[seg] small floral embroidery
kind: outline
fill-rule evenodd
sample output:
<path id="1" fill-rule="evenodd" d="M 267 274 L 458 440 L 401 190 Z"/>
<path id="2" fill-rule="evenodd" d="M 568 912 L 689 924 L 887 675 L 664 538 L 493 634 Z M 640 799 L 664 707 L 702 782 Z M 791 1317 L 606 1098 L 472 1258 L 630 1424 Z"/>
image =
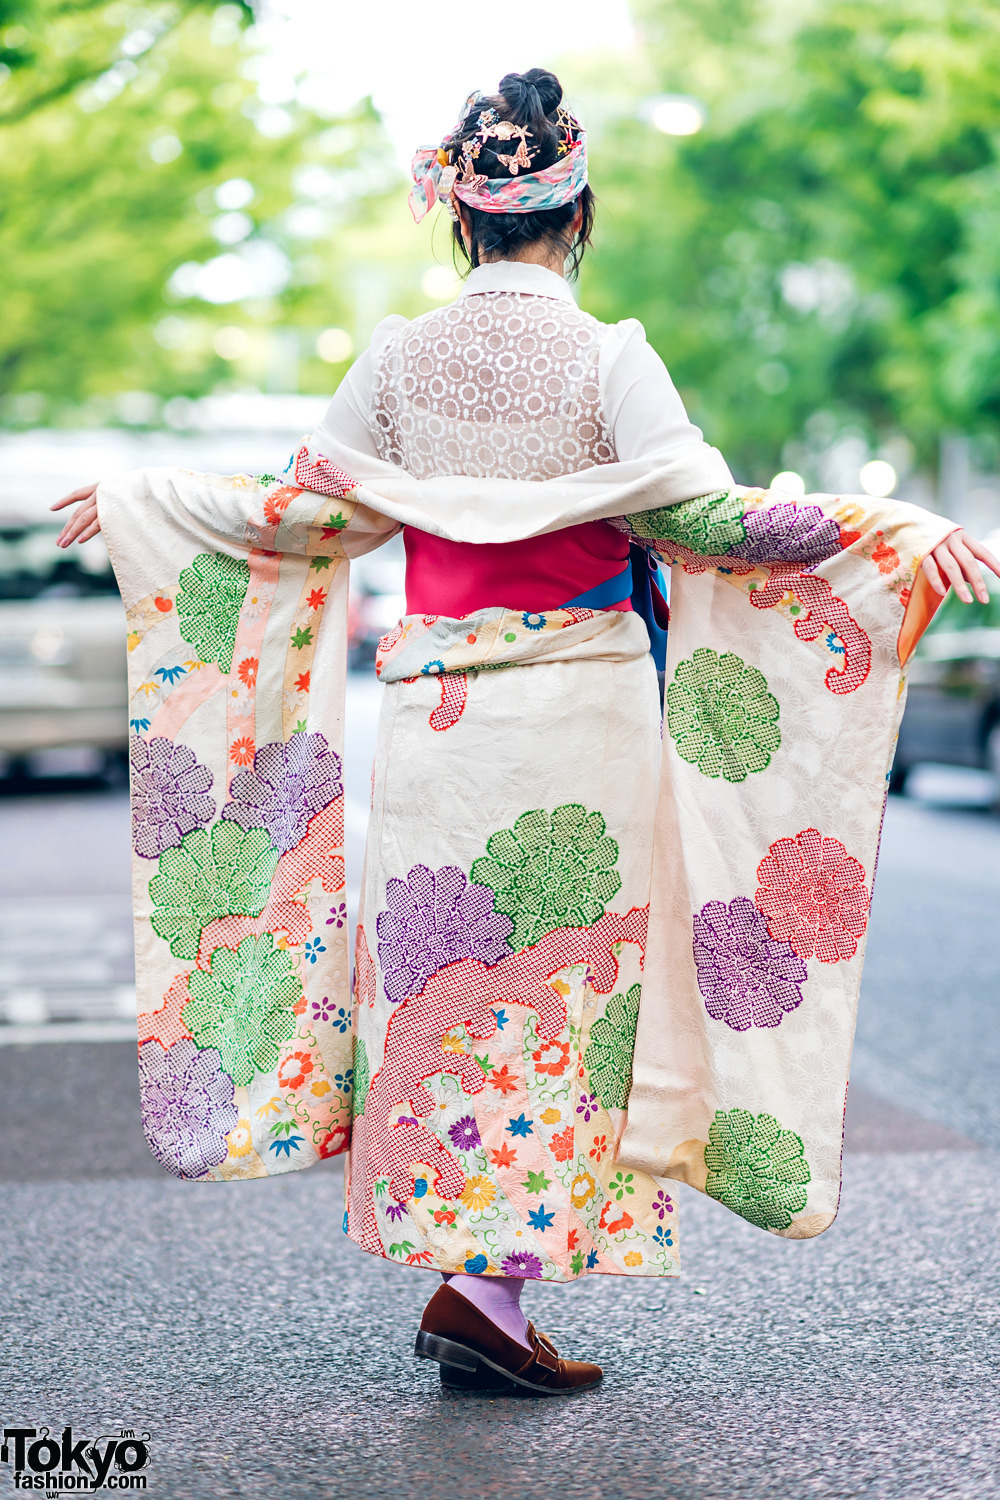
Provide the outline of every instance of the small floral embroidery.
<path id="1" fill-rule="evenodd" d="M 597 1194 L 597 1183 L 594 1177 L 588 1172 L 581 1172 L 574 1177 L 570 1185 L 570 1193 L 572 1208 L 579 1210 L 585 1208 Z"/>
<path id="2" fill-rule="evenodd" d="M 306 940 L 304 951 L 304 957 L 311 964 L 318 962 L 319 955 L 327 951 L 319 936 Z"/>
<path id="3" fill-rule="evenodd" d="M 585 1093 L 581 1093 L 579 1101 L 576 1107 L 576 1113 L 582 1115 L 585 1123 L 589 1123 L 592 1116 L 596 1114 L 597 1110 L 597 1104 L 596 1097 Z"/>
<path id="4" fill-rule="evenodd" d="M 454 1146 L 463 1151 L 470 1151 L 481 1145 L 480 1133 L 474 1115 L 470 1114 L 463 1117 L 450 1127 L 448 1134 Z"/>
<path id="5" fill-rule="evenodd" d="M 633 1184 L 634 1178 L 633 1173 L 625 1174 L 618 1172 L 610 1184 L 610 1190 L 620 1202 L 627 1195 L 633 1195 L 635 1191 Z"/>
<path id="6" fill-rule="evenodd" d="M 501 1264 L 502 1271 L 508 1276 L 525 1279 L 540 1279 L 542 1274 L 542 1262 L 538 1257 L 528 1252 L 519 1251 L 505 1257 Z"/>
<path id="7" fill-rule="evenodd" d="M 565 1072 L 569 1059 L 569 1044 L 556 1040 L 545 1042 L 532 1055 L 536 1073 L 559 1077 Z"/>
<path id="8" fill-rule="evenodd" d="M 607 1153 L 608 1148 L 606 1135 L 594 1138 L 593 1144 L 590 1149 L 588 1154 L 592 1158 L 599 1164 Z"/>
<path id="9" fill-rule="evenodd" d="M 480 1175 L 467 1177 L 465 1186 L 459 1200 L 466 1207 L 473 1211 L 480 1211 L 490 1206 L 496 1197 L 496 1189 L 488 1177 Z"/>

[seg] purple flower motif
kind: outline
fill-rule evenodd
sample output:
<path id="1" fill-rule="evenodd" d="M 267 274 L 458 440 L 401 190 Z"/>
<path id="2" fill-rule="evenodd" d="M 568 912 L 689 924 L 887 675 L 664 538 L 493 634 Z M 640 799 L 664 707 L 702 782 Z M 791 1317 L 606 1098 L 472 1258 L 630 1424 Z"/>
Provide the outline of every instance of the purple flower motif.
<path id="1" fill-rule="evenodd" d="M 530 1252 L 518 1251 L 506 1257 L 501 1264 L 501 1268 L 506 1275 L 516 1278 L 529 1279 L 540 1279 L 542 1272 L 542 1264 L 539 1258 Z"/>
<path id="2" fill-rule="evenodd" d="M 404 1202 L 396 1202 L 385 1205 L 385 1213 L 387 1218 L 398 1222 L 402 1220 L 406 1211 Z"/>
<path id="3" fill-rule="evenodd" d="M 323 1022 L 329 1022 L 337 1013 L 338 1008 L 333 1000 L 327 997 L 320 999 L 312 999 L 311 1004 L 311 1010 L 314 1019 Z"/>
<path id="4" fill-rule="evenodd" d="M 191 749 L 164 737 L 155 737 L 148 741 L 134 735 L 130 741 L 132 823 L 134 851 L 143 858 L 156 859 L 167 849 L 179 846 L 185 834 L 210 822 L 215 814 L 215 802 L 209 794 L 213 780 L 211 771 L 199 763 Z"/>
<path id="5" fill-rule="evenodd" d="M 386 889 L 386 908 L 377 917 L 378 955 L 383 971 L 386 996 L 393 1002 L 421 993 L 430 977 L 448 964 L 471 956 L 490 966 L 510 952 L 507 937 L 514 928 L 510 917 L 494 910 L 494 891 L 486 886 L 469 883 L 460 868 L 447 866 L 436 872 L 418 864 L 410 870 L 406 880 L 389 879 Z"/>
<path id="6" fill-rule="evenodd" d="M 213 1048 L 199 1049 L 193 1039 L 185 1036 L 165 1050 L 159 1041 L 150 1040 L 140 1045 L 139 1054 L 142 1123 L 151 1152 L 166 1170 L 181 1178 L 202 1178 L 210 1167 L 221 1164 L 228 1155 L 227 1134 L 235 1128 L 239 1119 L 232 1079 L 222 1071 L 219 1051 Z"/>
<path id="7" fill-rule="evenodd" d="M 231 784 L 230 799 L 222 809 L 221 817 L 237 822 L 246 829 L 264 827 L 276 848 L 283 853 L 294 847 L 304 837 L 310 818 L 343 793 L 340 756 L 328 748 L 326 738 L 320 733 L 297 732 L 284 744 L 275 741 L 256 750 L 252 769 L 240 771 Z"/>
<path id="8" fill-rule="evenodd" d="M 338 929 L 342 928 L 347 924 L 348 916 L 346 904 L 343 901 L 331 909 L 330 914 L 326 920 L 326 925 L 335 925 Z"/>
<path id="9" fill-rule="evenodd" d="M 481 1139 L 477 1123 L 474 1115 L 470 1114 L 463 1117 L 451 1126 L 448 1133 L 453 1144 L 456 1148 L 465 1151 L 470 1151 L 481 1145 Z"/>
<path id="10" fill-rule="evenodd" d="M 812 566 L 842 550 L 839 527 L 834 520 L 825 516 L 819 507 L 782 502 L 759 510 L 751 510 L 743 518 L 746 539 L 731 547 L 730 553 L 756 563 L 789 563 L 801 566 Z"/>
<path id="11" fill-rule="evenodd" d="M 653 1203 L 653 1208 L 657 1213 L 660 1220 L 664 1218 L 666 1214 L 673 1212 L 673 1204 L 671 1198 L 661 1190 L 656 1193 Z"/>
<path id="12" fill-rule="evenodd" d="M 747 897 L 737 897 L 727 906 L 723 901 L 710 901 L 693 918 L 693 948 L 699 986 L 709 1015 L 742 1032 L 754 1027 L 774 1027 L 803 1000 L 801 986 L 808 976 L 806 965 L 788 943 L 771 938 L 766 918 Z"/>
<path id="13" fill-rule="evenodd" d="M 411 1116 L 406 1116 L 400 1115 L 396 1121 L 396 1126 L 404 1126 L 402 1125 L 417 1127 L 419 1123 L 418 1118 Z"/>
<path id="14" fill-rule="evenodd" d="M 597 1110 L 597 1103 L 595 1095 L 589 1095 L 585 1093 L 581 1093 L 579 1101 L 576 1107 L 576 1112 L 583 1115 L 585 1123 L 590 1121 L 592 1114 L 596 1114 Z"/>

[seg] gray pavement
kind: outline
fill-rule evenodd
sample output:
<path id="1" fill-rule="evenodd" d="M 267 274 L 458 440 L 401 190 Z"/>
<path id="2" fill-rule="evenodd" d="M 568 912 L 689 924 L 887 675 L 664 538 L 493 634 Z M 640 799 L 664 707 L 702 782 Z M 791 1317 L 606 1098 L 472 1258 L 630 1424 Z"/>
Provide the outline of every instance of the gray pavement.
<path id="1" fill-rule="evenodd" d="M 530 1313 L 567 1351 L 603 1361 L 605 1386 L 565 1403 L 443 1394 L 433 1367 L 412 1360 L 412 1334 L 435 1279 L 365 1256 L 343 1237 L 339 1164 L 275 1180 L 202 1189 L 167 1178 L 150 1159 L 139 1130 L 134 1051 L 128 1042 L 0 1046 L 0 1416 L 5 1424 L 73 1424 L 79 1436 L 142 1427 L 151 1433 L 150 1493 L 167 1497 L 377 1497 L 428 1493 L 451 1500 L 497 1495 L 532 1500 L 557 1492 L 584 1500 L 798 1500 L 803 1497 L 915 1500 L 996 1496 L 1000 1152 L 1000 943 L 997 938 L 1000 824 L 943 772 L 917 780 L 924 801 L 891 801 L 878 876 L 849 1109 L 843 1206 L 836 1225 L 818 1240 L 795 1244 L 764 1235 L 693 1192 L 681 1195 L 682 1279 L 655 1283 L 591 1277 L 573 1288 L 530 1288 Z M 0 840 L 17 828 L 30 876 L 0 886 L 0 980 L 20 930 L 3 902 L 30 903 L 57 862 L 67 903 L 125 897 L 127 828 L 121 797 L 0 803 Z M 348 773 L 362 788 L 377 689 L 356 694 Z M 347 824 L 358 874 L 365 790 Z M 0 1496 L 14 1489 L 0 1464 Z M 67 951 L 42 960 L 65 966 Z"/>

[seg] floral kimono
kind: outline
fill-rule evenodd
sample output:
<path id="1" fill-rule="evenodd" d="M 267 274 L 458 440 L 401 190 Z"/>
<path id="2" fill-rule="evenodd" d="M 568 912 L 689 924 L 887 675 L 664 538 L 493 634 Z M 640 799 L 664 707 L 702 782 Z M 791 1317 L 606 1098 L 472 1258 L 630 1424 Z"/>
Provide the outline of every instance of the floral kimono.
<path id="1" fill-rule="evenodd" d="M 688 1182 L 757 1226 L 793 1239 L 819 1234 L 836 1215 L 846 1083 L 886 782 L 905 692 L 905 664 L 934 606 L 919 563 L 954 527 L 898 501 L 816 495 L 797 498 L 733 485 L 722 460 L 681 451 L 538 482 L 412 478 L 392 467 L 303 444 L 283 479 L 147 470 L 100 486 L 100 519 L 128 611 L 135 919 L 143 1122 L 152 1152 L 170 1173 L 201 1182 L 276 1175 L 349 1151 L 346 1232 L 368 1252 L 442 1270 L 569 1281 L 587 1273 L 677 1275 L 676 1181 Z M 537 615 L 491 607 L 460 618 L 408 615 L 380 644 L 377 669 L 384 685 L 353 971 L 348 957 L 342 764 L 348 563 L 408 524 L 459 541 L 513 540 L 607 518 L 671 570 L 671 609 L 663 725 L 646 627 L 635 613 L 569 607 Z"/>

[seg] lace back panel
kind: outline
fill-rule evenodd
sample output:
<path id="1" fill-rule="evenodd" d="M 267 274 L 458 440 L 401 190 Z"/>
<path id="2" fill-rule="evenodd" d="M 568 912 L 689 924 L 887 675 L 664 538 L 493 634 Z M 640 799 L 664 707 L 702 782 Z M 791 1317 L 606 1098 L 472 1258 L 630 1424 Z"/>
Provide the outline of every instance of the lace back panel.
<path id="1" fill-rule="evenodd" d="M 443 475 L 543 480 L 615 461 L 614 445 L 602 412 L 598 364 L 604 325 L 565 301 L 530 294 L 492 292 L 466 295 L 448 307 L 421 316 L 389 340 L 376 363 L 373 392 L 374 425 L 380 456 L 421 479 Z"/>

